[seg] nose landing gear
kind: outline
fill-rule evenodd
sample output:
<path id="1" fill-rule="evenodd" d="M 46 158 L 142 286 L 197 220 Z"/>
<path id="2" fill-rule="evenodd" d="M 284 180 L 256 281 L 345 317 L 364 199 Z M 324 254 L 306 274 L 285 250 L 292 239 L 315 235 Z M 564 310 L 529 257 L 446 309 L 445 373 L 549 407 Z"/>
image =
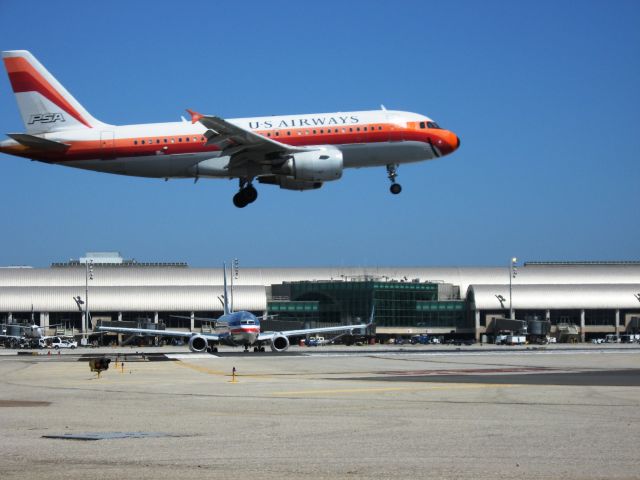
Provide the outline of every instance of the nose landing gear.
<path id="1" fill-rule="evenodd" d="M 249 204 L 254 202 L 258 198 L 258 193 L 254 186 L 248 181 L 241 179 L 240 182 L 240 190 L 233 197 L 233 204 L 239 208 L 243 208 Z"/>
<path id="2" fill-rule="evenodd" d="M 395 195 L 399 194 L 402 190 L 402 186 L 398 183 L 396 183 L 397 172 L 398 164 L 389 164 L 386 166 L 388 174 L 388 177 L 392 184 L 390 187 L 390 192 Z"/>

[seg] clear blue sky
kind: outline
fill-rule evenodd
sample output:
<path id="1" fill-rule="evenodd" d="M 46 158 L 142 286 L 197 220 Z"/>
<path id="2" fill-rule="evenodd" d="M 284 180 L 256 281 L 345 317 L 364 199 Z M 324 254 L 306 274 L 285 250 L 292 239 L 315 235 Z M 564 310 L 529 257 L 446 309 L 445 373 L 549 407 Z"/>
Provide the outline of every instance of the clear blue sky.
<path id="1" fill-rule="evenodd" d="M 263 185 L 257 202 L 240 211 L 231 205 L 236 180 L 168 181 L 116 176 L 58 167 L 0 155 L 1 222 L 0 265 L 25 264 L 39 266 L 78 257 L 88 250 L 116 250 L 142 261 L 185 261 L 194 266 L 217 266 L 223 258 L 239 257 L 241 264 L 272 266 L 339 265 L 503 265 L 513 254 L 524 260 L 640 260 L 640 1 L 482 1 L 162 2 L 32 2 L 0 0 L 0 49 L 29 49 L 94 116 L 108 123 L 121 124 L 178 120 L 186 108 L 227 117 L 375 109 L 382 103 L 388 108 L 424 113 L 462 137 L 461 150 L 440 160 L 400 167 L 401 195 L 391 196 L 384 168 L 346 171 L 343 179 L 311 192 L 290 192 Z M 0 133 L 24 130 L 6 74 L 0 74 Z"/>

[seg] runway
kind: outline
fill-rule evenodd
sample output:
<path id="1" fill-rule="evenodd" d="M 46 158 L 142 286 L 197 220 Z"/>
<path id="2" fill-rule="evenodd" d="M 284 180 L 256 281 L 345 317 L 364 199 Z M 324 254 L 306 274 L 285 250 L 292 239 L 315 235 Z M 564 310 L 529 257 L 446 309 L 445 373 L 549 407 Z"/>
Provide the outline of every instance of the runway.
<path id="1" fill-rule="evenodd" d="M 622 479 L 638 478 L 637 441 L 640 436 L 640 349 L 582 352 L 459 352 L 337 351 L 315 353 L 299 348 L 288 355 L 223 352 L 215 356 L 163 349 L 90 352 L 120 359 L 99 377 L 89 371 L 85 350 L 53 356 L 0 356 L 0 478 L 27 478 L 176 478 L 300 478 L 306 476 L 319 479 L 418 478 L 505 479 L 509 478 Z M 76 436 L 93 441 L 72 441 Z"/>

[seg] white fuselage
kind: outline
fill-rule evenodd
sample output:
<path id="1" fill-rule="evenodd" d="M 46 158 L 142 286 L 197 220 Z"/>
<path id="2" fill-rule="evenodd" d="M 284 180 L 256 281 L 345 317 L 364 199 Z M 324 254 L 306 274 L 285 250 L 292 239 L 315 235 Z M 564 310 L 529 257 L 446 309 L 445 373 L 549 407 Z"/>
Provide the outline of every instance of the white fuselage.
<path id="1" fill-rule="evenodd" d="M 205 145 L 205 128 L 200 122 L 177 122 L 114 126 L 100 123 L 93 128 L 61 130 L 41 135 L 47 139 L 67 144 L 71 147 L 64 153 L 52 152 L 36 155 L 36 159 L 73 167 L 124 175 L 165 178 L 204 177 L 251 177 L 270 173 L 268 166 L 248 165 L 228 170 L 229 157 L 222 156 L 219 148 Z M 233 124 L 287 145 L 336 149 L 343 153 L 344 168 L 372 167 L 430 160 L 455 149 L 447 135 L 454 135 L 443 129 L 425 129 L 419 127 L 432 120 L 422 115 L 406 112 L 381 110 L 368 111 L 227 119 Z M 2 144 L 6 152 L 11 145 L 17 149 L 13 154 L 31 157 L 33 152 L 19 151 L 19 146 L 11 140 Z"/>

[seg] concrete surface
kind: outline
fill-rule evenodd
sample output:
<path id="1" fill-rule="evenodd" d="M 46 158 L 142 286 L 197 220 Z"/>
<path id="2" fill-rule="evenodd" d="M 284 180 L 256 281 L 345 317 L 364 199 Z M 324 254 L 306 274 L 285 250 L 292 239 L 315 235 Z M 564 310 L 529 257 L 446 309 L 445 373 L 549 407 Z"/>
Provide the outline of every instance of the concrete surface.
<path id="1" fill-rule="evenodd" d="M 185 349 L 138 349 L 146 358 L 131 356 L 123 367 L 114 365 L 98 379 L 81 355 L 88 353 L 114 354 L 116 350 L 78 350 L 58 355 L 18 356 L 13 354 L 0 356 L 0 478 L 101 479 L 142 478 L 266 478 L 363 479 L 367 478 L 524 479 L 640 479 L 640 387 L 636 386 L 640 359 L 640 348 L 597 348 L 588 349 L 510 350 L 489 351 L 422 348 L 401 352 L 382 348 L 363 350 L 292 348 L 292 355 L 221 353 L 220 357 L 187 354 Z M 546 385 L 544 375 L 591 378 L 580 385 Z M 46 435 L 100 434 L 110 435 L 110 439 L 91 441 L 42 438 Z M 168 351 L 180 358 L 172 361 L 149 361 L 149 352 L 161 360 Z M 603 380 L 610 375 L 629 379 L 614 387 Z M 118 432 L 133 432 L 140 438 L 119 438 Z M 237 384 L 230 381 L 233 366 L 238 372 Z M 504 375 L 511 379 L 504 383 L 490 380 Z M 543 378 L 527 385 L 527 375 Z"/>

